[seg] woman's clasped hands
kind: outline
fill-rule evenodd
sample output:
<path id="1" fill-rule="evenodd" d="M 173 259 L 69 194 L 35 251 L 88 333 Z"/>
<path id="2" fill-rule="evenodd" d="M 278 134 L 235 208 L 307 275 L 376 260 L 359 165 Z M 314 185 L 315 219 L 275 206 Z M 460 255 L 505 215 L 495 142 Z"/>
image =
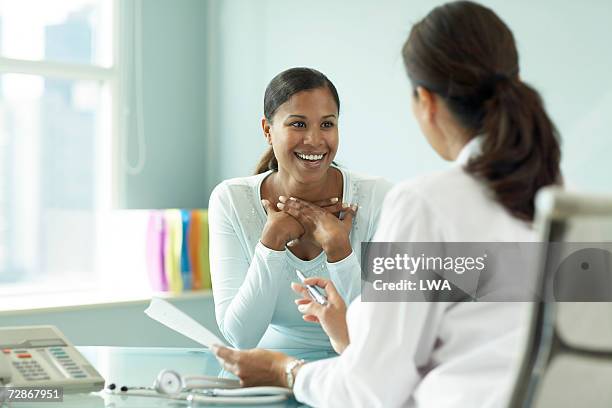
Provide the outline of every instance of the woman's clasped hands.
<path id="1" fill-rule="evenodd" d="M 271 249 L 278 250 L 283 250 L 286 244 L 291 248 L 299 242 L 305 242 L 322 249 L 326 254 L 329 262 L 336 262 L 350 255 L 351 251 L 349 236 L 357 210 L 357 206 L 339 202 L 338 198 L 333 198 L 312 203 L 298 198 L 279 196 L 279 202 L 274 206 L 267 200 L 261 200 L 268 215 L 267 221 L 262 234 L 262 243 Z"/>

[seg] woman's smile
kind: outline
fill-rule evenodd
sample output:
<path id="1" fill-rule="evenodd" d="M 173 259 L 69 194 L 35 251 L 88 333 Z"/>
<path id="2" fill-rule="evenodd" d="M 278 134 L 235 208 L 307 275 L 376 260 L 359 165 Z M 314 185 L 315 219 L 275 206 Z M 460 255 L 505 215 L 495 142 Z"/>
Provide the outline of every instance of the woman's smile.
<path id="1" fill-rule="evenodd" d="M 294 154 L 302 165 L 308 169 L 317 169 L 321 167 L 327 154 L 328 153 L 318 153 L 314 152 L 310 153 L 306 152 L 294 152 Z"/>

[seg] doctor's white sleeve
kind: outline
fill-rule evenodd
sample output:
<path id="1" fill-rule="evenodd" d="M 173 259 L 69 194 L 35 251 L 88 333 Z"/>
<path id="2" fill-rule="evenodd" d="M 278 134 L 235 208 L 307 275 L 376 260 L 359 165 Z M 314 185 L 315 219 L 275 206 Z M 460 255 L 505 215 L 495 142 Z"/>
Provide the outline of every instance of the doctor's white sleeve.
<path id="1" fill-rule="evenodd" d="M 210 267 L 217 323 L 223 336 L 235 347 L 243 349 L 256 347 L 270 324 L 276 306 L 279 290 L 279 271 L 283 269 L 285 264 L 285 251 L 273 251 L 259 242 L 256 247 L 253 259 L 249 259 L 234 229 L 228 195 L 223 193 L 225 186 L 221 185 L 212 192 L 209 205 Z"/>
<path id="2" fill-rule="evenodd" d="M 421 334 L 433 332 L 442 312 L 440 305 L 423 302 L 417 303 L 366 303 L 357 298 L 351 306 L 352 323 L 349 329 L 350 344 L 342 355 L 331 359 L 321 360 L 305 364 L 298 372 L 294 389 L 295 396 L 301 402 L 317 407 L 396 407 L 408 404 L 412 393 L 421 379 L 417 369 L 419 356 L 428 354 L 429 350 L 420 350 L 426 343 L 421 342 Z"/>
<path id="3" fill-rule="evenodd" d="M 386 303 L 363 302 L 358 297 L 350 306 L 347 316 L 350 344 L 340 356 L 330 359 L 307 363 L 298 372 L 294 389 L 295 396 L 300 401 L 313 406 L 346 407 L 393 407 L 407 405 L 421 377 L 417 368 L 424 364 L 419 359 L 430 354 L 431 338 L 443 313 L 444 304 L 422 302 L 404 303 L 400 302 Z M 439 241 L 442 234 L 427 204 L 417 196 L 395 188 L 386 197 L 378 229 L 373 241 L 386 242 L 418 242 Z"/>

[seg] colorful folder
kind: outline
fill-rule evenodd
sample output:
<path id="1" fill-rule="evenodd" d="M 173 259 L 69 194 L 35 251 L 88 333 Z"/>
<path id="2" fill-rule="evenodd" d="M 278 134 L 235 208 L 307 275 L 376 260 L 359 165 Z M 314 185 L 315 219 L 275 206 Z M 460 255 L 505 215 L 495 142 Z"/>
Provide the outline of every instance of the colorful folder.
<path id="1" fill-rule="evenodd" d="M 211 285 L 208 246 L 208 215 L 207 210 L 185 210 L 169 209 L 160 211 L 151 210 L 147 230 L 147 266 L 152 288 L 157 291 L 170 291 L 174 293 L 179 293 L 185 290 L 192 290 L 211 289 Z"/>

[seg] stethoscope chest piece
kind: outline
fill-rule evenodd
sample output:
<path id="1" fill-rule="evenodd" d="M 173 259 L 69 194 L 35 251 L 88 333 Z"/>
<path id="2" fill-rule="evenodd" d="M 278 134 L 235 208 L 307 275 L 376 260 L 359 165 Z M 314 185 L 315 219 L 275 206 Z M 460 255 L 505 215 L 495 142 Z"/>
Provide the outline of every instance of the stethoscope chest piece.
<path id="1" fill-rule="evenodd" d="M 153 387 L 157 392 L 161 394 L 170 395 L 179 394 L 183 389 L 183 384 L 181 375 L 175 371 L 171 370 L 162 370 L 158 375 L 154 382 Z"/>

